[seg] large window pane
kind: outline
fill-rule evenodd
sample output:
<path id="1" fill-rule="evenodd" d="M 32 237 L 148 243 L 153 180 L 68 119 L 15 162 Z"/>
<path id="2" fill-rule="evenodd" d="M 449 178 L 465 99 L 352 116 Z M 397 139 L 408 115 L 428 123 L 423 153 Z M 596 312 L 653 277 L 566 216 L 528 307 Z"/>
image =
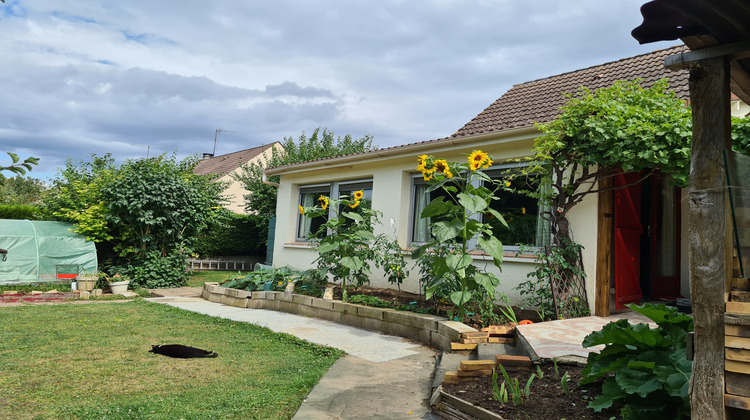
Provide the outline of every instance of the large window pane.
<path id="1" fill-rule="evenodd" d="M 299 204 L 303 207 L 311 207 L 319 204 L 318 199 L 321 195 L 330 196 L 330 185 L 323 185 L 325 186 L 304 187 L 300 188 L 300 193 Z M 307 240 L 310 234 L 318 231 L 323 223 L 325 223 L 325 218 L 321 216 L 313 218 L 308 217 L 303 215 L 299 215 L 297 235 L 297 240 Z"/>
<path id="2" fill-rule="evenodd" d="M 414 178 L 412 203 L 413 203 L 412 223 L 411 242 L 420 243 L 428 242 L 430 239 L 430 224 L 439 220 L 439 218 L 422 218 L 421 214 L 425 207 L 433 200 L 441 196 L 445 197 L 445 201 L 452 199 L 448 193 L 441 188 L 428 193 L 427 190 L 430 185 L 419 176 L 418 178 Z"/>
<path id="3" fill-rule="evenodd" d="M 494 235 L 505 245 L 517 245 L 524 244 L 538 246 L 544 245 L 537 240 L 539 232 L 538 223 L 546 223 L 540 219 L 538 200 L 521 193 L 515 192 L 513 190 L 525 190 L 532 191 L 537 189 L 539 185 L 539 176 L 528 176 L 522 175 L 512 176 L 489 172 L 489 175 L 494 179 L 500 179 L 504 188 L 499 190 L 494 194 L 497 199 L 492 201 L 490 207 L 500 213 L 504 218 L 508 226 L 507 228 L 498 220 L 491 215 L 483 215 L 483 221 L 490 224 Z"/>
<path id="4" fill-rule="evenodd" d="M 340 207 L 339 212 L 345 211 L 362 214 L 363 210 L 372 208 L 372 182 L 367 182 L 345 183 L 340 183 L 338 186 L 338 197 L 341 198 L 345 196 L 349 199 L 353 199 L 353 194 L 357 191 L 363 191 L 363 196 L 359 204 L 353 209 L 348 206 L 344 206 Z M 353 223 L 353 219 L 345 218 L 345 225 L 349 225 Z"/>

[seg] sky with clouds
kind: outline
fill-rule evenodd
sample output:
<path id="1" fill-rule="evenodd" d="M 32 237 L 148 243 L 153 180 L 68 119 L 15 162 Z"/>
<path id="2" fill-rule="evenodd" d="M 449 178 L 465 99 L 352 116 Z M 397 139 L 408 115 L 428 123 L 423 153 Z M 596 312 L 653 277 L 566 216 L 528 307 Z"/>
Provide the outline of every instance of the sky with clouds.
<path id="1" fill-rule="evenodd" d="M 41 158 L 32 175 L 45 179 L 54 175 L 67 159 L 89 160 L 89 155 L 111 153 L 119 161 L 175 151 L 179 157 L 213 151 L 216 129 L 228 130 L 218 135 L 216 155 L 258 146 L 325 127 L 338 135 L 373 136 L 375 145 L 386 147 L 449 136 L 507 91 L 512 85 L 676 45 L 679 41 L 639 45 L 629 32 L 643 21 L 639 9 L 646 0 L 296 0 L 254 1 L 134 0 L 125 2 L 106 0 L 8 0 L 0 5 L 0 92 L 0 166 L 11 163 L 7 151 Z"/>

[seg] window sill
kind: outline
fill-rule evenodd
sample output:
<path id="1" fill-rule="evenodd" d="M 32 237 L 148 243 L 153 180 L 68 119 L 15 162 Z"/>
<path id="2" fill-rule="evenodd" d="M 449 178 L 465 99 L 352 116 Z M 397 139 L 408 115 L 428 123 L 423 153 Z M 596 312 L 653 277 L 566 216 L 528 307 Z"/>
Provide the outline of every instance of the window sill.
<path id="1" fill-rule="evenodd" d="M 314 247 L 311 243 L 307 242 L 292 242 L 290 243 L 284 243 L 283 247 L 288 248 L 309 249 L 313 249 Z"/>

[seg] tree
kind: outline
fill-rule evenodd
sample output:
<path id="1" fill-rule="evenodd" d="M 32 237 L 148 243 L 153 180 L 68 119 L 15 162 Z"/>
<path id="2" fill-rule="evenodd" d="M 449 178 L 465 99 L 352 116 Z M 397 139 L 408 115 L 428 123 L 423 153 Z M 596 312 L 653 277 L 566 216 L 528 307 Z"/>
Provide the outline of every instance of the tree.
<path id="1" fill-rule="evenodd" d="M 57 219 L 72 222 L 77 232 L 96 242 L 100 256 L 106 258 L 106 272 L 130 276 L 134 285 L 152 288 L 182 285 L 189 278 L 184 259 L 190 254 L 194 238 L 220 215 L 221 190 L 225 187 L 220 183 L 211 183 L 209 177 L 194 174 L 192 170 L 197 163 L 197 158 L 189 158 L 182 161 L 163 155 L 148 159 L 129 160 L 118 168 L 108 153 L 102 157 L 92 156 L 92 162 L 67 162 L 44 201 L 48 209 Z"/>
<path id="2" fill-rule="evenodd" d="M 372 137 L 368 135 L 355 140 L 351 135 L 335 138 L 334 133 L 318 127 L 308 139 L 303 132 L 296 142 L 292 137 L 286 137 L 282 143 L 283 151 L 272 149 L 271 158 L 260 163 L 250 163 L 243 165 L 243 173 L 234 177 L 237 181 L 242 182 L 247 190 L 252 193 L 245 195 L 246 210 L 270 217 L 274 215 L 276 210 L 276 188 L 263 183 L 263 170 L 268 168 L 309 161 L 370 151 L 377 147 L 372 147 Z M 268 181 L 279 182 L 279 176 L 269 177 Z"/>
<path id="3" fill-rule="evenodd" d="M 128 161 L 119 168 L 116 176 L 102 186 L 101 192 L 106 205 L 105 219 L 117 241 L 114 248 L 118 256 L 114 261 L 112 270 L 131 276 L 136 284 L 149 288 L 180 285 L 186 282 L 189 276 L 184 260 L 192 252 L 192 244 L 199 233 L 214 222 L 221 213 L 221 193 L 225 186 L 220 183 L 212 183 L 207 176 L 197 175 L 191 171 L 198 162 L 194 157 L 179 162 L 173 157 L 161 155 L 155 158 Z"/>
<path id="4" fill-rule="evenodd" d="M 642 180 L 658 170 L 672 175 L 676 185 L 684 186 L 687 182 L 690 154 L 690 142 L 692 126 L 690 109 L 668 87 L 667 81 L 663 79 L 646 88 L 641 87 L 641 81 L 628 82 L 618 81 L 613 86 L 592 92 L 584 86 L 562 109 L 562 114 L 551 123 L 537 125 L 544 134 L 535 140 L 533 162 L 528 171 L 541 173 L 542 179 L 541 186 L 548 186 L 532 193 L 551 203 L 551 210 L 544 215 L 551 223 L 554 244 L 564 246 L 572 244 L 567 214 L 589 194 L 601 192 L 597 182 L 621 172 L 642 172 Z"/>
<path id="5" fill-rule="evenodd" d="M 105 218 L 106 210 L 106 203 L 101 191 L 102 187 L 116 175 L 117 167 L 110 153 L 100 157 L 92 154 L 90 162 L 67 160 L 65 166 L 54 180 L 52 186 L 44 197 L 44 204 L 53 217 L 59 220 L 71 223 L 75 225 L 74 231 L 97 243 L 103 243 L 113 239 L 112 232 Z"/>
<path id="6" fill-rule="evenodd" d="M 0 203 L 14 205 L 36 205 L 40 204 L 43 195 L 47 188 L 45 184 L 40 180 L 35 178 L 20 176 L 5 178 L 4 182 L 0 186 Z"/>

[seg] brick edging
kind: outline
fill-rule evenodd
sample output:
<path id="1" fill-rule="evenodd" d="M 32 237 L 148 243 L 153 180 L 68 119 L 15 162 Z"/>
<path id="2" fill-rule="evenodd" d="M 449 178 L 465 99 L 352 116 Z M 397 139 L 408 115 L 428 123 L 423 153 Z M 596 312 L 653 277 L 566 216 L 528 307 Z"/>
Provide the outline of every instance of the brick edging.
<path id="1" fill-rule="evenodd" d="M 222 287 L 215 283 L 204 283 L 201 296 L 207 300 L 236 307 L 273 310 L 318 318 L 366 329 L 416 340 L 444 351 L 450 351 L 452 341 L 458 341 L 461 333 L 478 331 L 460 322 L 452 321 L 440 316 L 403 311 L 387 308 L 377 308 L 335 300 L 329 300 L 293 293 L 270 291 L 247 291 Z"/>

